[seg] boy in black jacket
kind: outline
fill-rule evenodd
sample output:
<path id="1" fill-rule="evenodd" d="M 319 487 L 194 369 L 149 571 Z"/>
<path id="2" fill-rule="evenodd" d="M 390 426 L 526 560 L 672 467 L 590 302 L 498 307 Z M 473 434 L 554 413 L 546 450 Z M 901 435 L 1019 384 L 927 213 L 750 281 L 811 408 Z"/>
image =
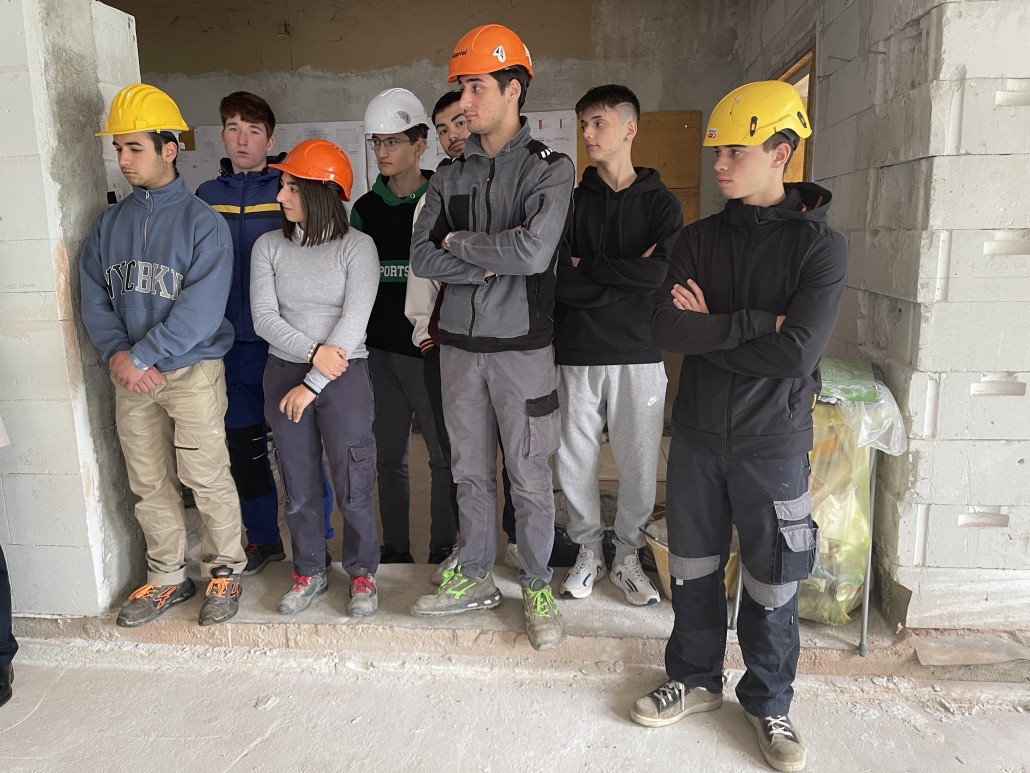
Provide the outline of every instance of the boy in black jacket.
<path id="1" fill-rule="evenodd" d="M 560 262 L 557 269 L 555 354 L 562 421 L 562 444 L 555 456 L 555 470 L 568 505 L 569 535 L 580 546 L 579 557 L 562 582 L 561 593 L 565 598 L 586 598 L 606 570 L 601 550 L 603 531 L 598 484 L 602 432 L 607 422 L 610 443 L 620 474 L 618 509 L 615 524 L 615 556 L 610 577 L 632 605 L 647 605 L 659 602 L 659 592 L 641 569 L 637 552 L 645 543 L 641 529 L 652 514 L 656 491 L 656 470 L 660 451 L 667 380 L 661 354 L 651 338 L 651 319 L 655 293 L 666 277 L 669 251 L 683 225 L 682 208 L 653 169 L 633 167 L 631 152 L 639 121 L 639 101 L 630 89 L 615 84 L 591 88 L 575 106 L 588 155 L 595 165 L 587 168 L 574 196 L 571 260 Z"/>
<path id="2" fill-rule="evenodd" d="M 802 771 L 807 752 L 788 716 L 800 647 L 797 612 L 798 583 L 810 573 L 818 546 L 818 528 L 811 518 L 807 454 L 812 444 L 812 410 L 820 388 L 819 362 L 836 320 L 846 280 L 846 250 L 842 237 L 825 224 L 830 192 L 811 183 L 783 184 L 783 172 L 800 137 L 811 136 L 811 127 L 798 92 L 787 83 L 768 81 L 744 85 L 727 95 L 712 112 L 704 145 L 714 148 L 717 182 L 728 201 L 724 211 L 685 227 L 672 252 L 668 277 L 659 293 L 652 326 L 658 346 L 685 354 L 674 412 L 668 476 L 668 525 L 675 622 L 665 655 L 669 681 L 637 702 L 630 715 L 644 726 L 665 726 L 693 712 L 716 710 L 722 703 L 722 670 L 726 636 L 726 601 L 723 582 L 733 523 L 738 527 L 744 591 L 737 634 L 746 668 L 735 692 L 756 732 L 765 761 L 779 771 Z"/>

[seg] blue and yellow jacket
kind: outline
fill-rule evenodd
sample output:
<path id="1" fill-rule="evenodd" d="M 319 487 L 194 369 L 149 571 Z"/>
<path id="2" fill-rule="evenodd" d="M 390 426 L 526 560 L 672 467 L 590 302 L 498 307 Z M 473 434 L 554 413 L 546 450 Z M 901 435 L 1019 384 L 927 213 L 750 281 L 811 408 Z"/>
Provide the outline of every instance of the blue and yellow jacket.
<path id="1" fill-rule="evenodd" d="M 234 173 L 229 158 L 222 158 L 219 177 L 201 184 L 196 194 L 225 218 L 232 236 L 234 259 L 232 282 L 225 315 L 232 324 L 236 342 L 257 342 L 262 340 L 254 331 L 250 303 L 250 276 L 251 252 L 257 237 L 282 227 L 281 209 L 276 199 L 279 186 L 279 171 L 267 168 L 259 172 Z M 284 153 L 276 157 L 268 157 L 268 163 L 279 163 L 286 157 Z"/>

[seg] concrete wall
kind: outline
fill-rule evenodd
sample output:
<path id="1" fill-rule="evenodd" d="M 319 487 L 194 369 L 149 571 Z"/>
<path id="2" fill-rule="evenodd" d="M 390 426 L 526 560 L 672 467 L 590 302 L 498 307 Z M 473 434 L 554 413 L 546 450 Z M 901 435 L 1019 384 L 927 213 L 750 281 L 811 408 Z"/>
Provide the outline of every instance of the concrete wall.
<path id="1" fill-rule="evenodd" d="M 134 24 L 126 15 L 88 0 L 16 0 L 0 4 L 0 83 L 4 99 L 0 135 L 0 214 L 0 408 L 12 445 L 0 450 L 0 537 L 10 564 L 16 613 L 96 615 L 137 576 L 142 553 L 114 431 L 112 386 L 79 322 L 77 259 L 89 227 L 106 203 L 101 143 L 93 137 L 108 100 L 117 88 L 138 78 Z"/>
<path id="2" fill-rule="evenodd" d="M 893 617 L 913 627 L 1026 627 L 1030 620 L 1030 404 L 1026 388 L 1030 372 L 1030 201 L 1025 194 L 1026 169 L 1030 168 L 1030 61 L 1023 44 L 1030 31 L 1030 6 L 1018 0 L 946 2 L 939 0 L 752 0 L 747 10 L 741 51 L 747 80 L 775 76 L 813 44 L 816 50 L 815 135 L 811 144 L 814 178 L 835 193 L 830 222 L 846 235 L 850 251 L 849 286 L 831 352 L 881 363 L 905 416 L 911 452 L 880 467 L 876 536 L 878 560 L 885 577 L 886 602 Z"/>
<path id="3" fill-rule="evenodd" d="M 217 125 L 219 98 L 236 89 L 252 90 L 268 99 L 281 122 L 361 120 L 367 101 L 384 88 L 401 85 L 415 92 L 429 108 L 446 89 L 446 65 L 455 42 L 473 26 L 493 22 L 506 24 L 518 32 L 532 52 L 537 79 L 528 91 L 528 110 L 570 109 L 589 87 L 613 81 L 625 83 L 635 90 L 645 111 L 699 109 L 706 113 L 740 79 L 741 69 L 737 53 L 739 0 L 702 4 L 660 0 L 640 0 L 629 5 L 622 0 L 525 0 L 515 4 L 494 0 L 445 5 L 395 0 L 364 6 L 348 4 L 345 14 L 334 4 L 305 0 L 290 2 L 288 13 L 281 2 L 225 3 L 215 12 L 205 0 L 184 0 L 163 6 L 141 0 L 113 0 L 110 4 L 135 15 L 140 37 L 140 57 L 144 78 L 172 94 L 190 124 Z M 711 175 L 705 175 L 701 188 L 701 209 L 706 214 L 721 207 L 721 198 Z"/>

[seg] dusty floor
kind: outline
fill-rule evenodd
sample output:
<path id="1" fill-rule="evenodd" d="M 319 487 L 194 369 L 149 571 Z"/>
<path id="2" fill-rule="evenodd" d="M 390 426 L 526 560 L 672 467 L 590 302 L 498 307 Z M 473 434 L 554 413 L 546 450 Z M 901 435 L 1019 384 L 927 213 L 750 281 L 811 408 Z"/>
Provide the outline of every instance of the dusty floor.
<path id="1" fill-rule="evenodd" d="M 662 729 L 643 729 L 627 719 L 628 706 L 662 676 L 658 671 L 596 677 L 551 674 L 537 678 L 513 677 L 500 669 L 484 673 L 420 673 L 416 668 L 352 673 L 329 657 L 300 663 L 271 653 L 234 665 L 232 657 L 191 659 L 160 647 L 99 655 L 95 650 L 29 644 L 18 658 L 14 699 L 0 711 L 0 769 L 6 773 L 148 771 L 472 771 L 615 770 L 765 771 L 751 730 L 728 688 L 724 708 Z M 903 680 L 837 679 L 800 678 L 792 715 L 809 748 L 809 771 L 964 771 L 1013 773 L 1029 770 L 1030 695 L 1021 700 L 1009 689 L 998 685 L 997 706 L 983 685 L 966 694 L 956 685 L 918 687 Z"/>

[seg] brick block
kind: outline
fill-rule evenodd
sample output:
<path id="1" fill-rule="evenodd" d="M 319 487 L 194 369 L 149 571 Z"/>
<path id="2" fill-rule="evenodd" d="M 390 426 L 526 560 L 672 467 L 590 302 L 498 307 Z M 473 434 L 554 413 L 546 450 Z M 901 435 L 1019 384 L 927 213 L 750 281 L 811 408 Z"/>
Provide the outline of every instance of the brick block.
<path id="1" fill-rule="evenodd" d="M 1017 230 L 1007 231 L 960 230 L 943 233 L 940 248 L 943 252 L 944 278 L 944 299 L 953 302 L 1029 301 L 1030 297 L 1030 230 Z"/>
<path id="2" fill-rule="evenodd" d="M 140 80 L 140 73 L 135 22 L 133 17 L 112 7 L 98 3 L 91 3 L 93 35 L 97 60 L 97 80 L 126 85 Z"/>
<path id="3" fill-rule="evenodd" d="M 45 239 L 38 239 L 15 241 L 0 238 L 0 293 L 43 293 L 56 291 L 55 285 L 52 256 L 53 241 Z"/>
<path id="4" fill-rule="evenodd" d="M 1030 507 L 978 505 L 974 506 L 930 505 L 929 512 L 926 545 L 926 565 L 932 567 L 951 568 L 1002 569 L 1030 570 L 1030 551 L 1026 550 L 1030 542 Z"/>
<path id="5" fill-rule="evenodd" d="M 17 474 L 3 476 L 3 495 L 10 532 L 10 542 L 21 545 L 77 547 L 88 543 L 83 483 L 80 475 L 52 475 Z"/>
<path id="6" fill-rule="evenodd" d="M 910 628 L 935 628 L 1025 630 L 1030 626 L 1030 616 L 1026 601 L 1030 596 L 1030 571 L 991 569 L 968 569 L 964 570 L 919 567 L 915 568 L 897 568 L 892 573 L 894 580 L 912 592 L 903 624 Z"/>
<path id="7" fill-rule="evenodd" d="M 36 156 L 39 151 L 34 115 L 32 87 L 28 70 L 0 71 L 0 93 L 4 94 L 0 107 L 0 154 L 5 157 Z"/>
<path id="8" fill-rule="evenodd" d="M 1025 196 L 1026 171 L 1030 166 L 1030 154 L 1005 156 L 945 156 L 934 159 L 927 227 L 942 229 L 1030 229 L 1030 197 Z"/>
<path id="9" fill-rule="evenodd" d="M 933 164 L 928 158 L 875 169 L 869 224 L 875 229 L 920 230 L 927 228 L 928 212 L 933 203 L 930 198 Z"/>
<path id="10" fill-rule="evenodd" d="M 890 101 L 936 79 L 940 68 L 940 32 L 943 16 L 943 8 L 939 7 L 915 18 L 882 40 L 874 42 L 875 50 L 883 52 L 878 56 L 882 66 L 879 70 L 878 102 Z"/>
<path id="11" fill-rule="evenodd" d="M 0 47 L 0 69 L 15 68 L 27 68 L 29 61 L 25 30 L 25 21 L 21 2 L 0 3 L 0 28 L 3 32 L 3 43 Z"/>
<path id="12" fill-rule="evenodd" d="M 905 27 L 912 24 L 917 24 L 922 17 L 937 6 L 941 5 L 949 0 L 895 0 L 889 3 L 875 2 L 869 2 L 867 6 L 869 10 L 868 17 L 865 21 L 870 43 L 874 44 L 895 35 Z"/>
<path id="13" fill-rule="evenodd" d="M 813 144 L 814 153 L 813 168 L 822 177 L 836 177 L 856 171 L 855 152 L 856 154 L 859 118 L 854 116 L 820 129 Z"/>
<path id="14" fill-rule="evenodd" d="M 50 237 L 49 226 L 45 215 L 48 211 L 41 160 L 38 156 L 13 158 L 0 158 L 0 177 L 4 182 L 5 189 L 9 192 L 17 191 L 17 195 L 9 195 L 5 197 L 4 225 L 3 236 L 4 240 L 13 240 L 46 239 Z"/>
<path id="15" fill-rule="evenodd" d="M 905 415 L 910 418 L 910 437 L 946 440 L 1022 440 L 1030 437 L 1030 372 L 978 373 L 932 373 L 914 372 L 905 392 Z"/>
<path id="16" fill-rule="evenodd" d="M 11 575 L 19 579 L 13 586 L 14 610 L 15 614 L 74 616 L 97 616 L 103 611 L 98 602 L 97 570 L 93 553 L 89 547 L 29 546 L 11 544 L 4 548 Z M 54 593 L 54 567 L 60 567 L 60 593 Z"/>
<path id="17" fill-rule="evenodd" d="M 929 155 L 931 131 L 927 119 L 933 116 L 931 108 L 931 86 L 926 84 L 903 94 L 887 102 L 861 112 L 858 116 L 856 147 L 854 155 L 855 168 L 864 168 L 894 165 L 918 160 Z"/>
<path id="18" fill-rule="evenodd" d="M 960 3 L 950 3 L 945 6 L 942 29 L 941 54 L 941 79 L 1024 77 L 1030 76 L 1030 63 L 1026 55 L 1026 40 L 1030 33 L 1030 6 L 1022 0 L 992 0 L 980 1 L 966 0 Z"/>
<path id="19" fill-rule="evenodd" d="M 1030 441 L 948 441 L 911 439 L 907 455 L 912 465 L 889 465 L 885 471 L 883 480 L 890 490 L 907 492 L 912 503 L 947 505 L 1030 506 Z"/>
<path id="20" fill-rule="evenodd" d="M 879 57 L 871 53 L 866 53 L 845 64 L 828 77 L 819 76 L 817 88 L 819 99 L 826 102 L 826 120 L 828 125 L 832 125 L 858 113 L 875 103 L 879 62 Z"/>
<path id="21" fill-rule="evenodd" d="M 1026 322 L 1028 307 L 1026 302 L 971 302 L 967 303 L 937 303 L 927 308 L 917 368 L 927 371 L 1030 371 L 1030 326 Z"/>
<path id="22" fill-rule="evenodd" d="M 786 7 L 786 0 L 767 0 L 765 7 L 761 15 L 761 37 L 763 46 L 767 46 L 773 41 L 783 28 L 787 20 Z"/>
<path id="23" fill-rule="evenodd" d="M 867 229 L 869 221 L 869 190 L 873 175 L 870 171 L 864 170 L 833 177 L 823 174 L 816 168 L 813 175 L 815 181 L 829 190 L 832 196 L 828 217 L 828 222 L 831 227 L 843 232 Z"/>
<path id="24" fill-rule="evenodd" d="M 934 155 L 981 155 L 1030 154 L 1030 79 L 981 79 L 942 81 L 933 84 L 933 107 L 931 125 L 930 147 Z"/>
<path id="25" fill-rule="evenodd" d="M 859 14 L 859 3 L 850 3 L 835 18 L 829 19 L 824 15 L 824 27 L 819 41 L 817 71 L 820 77 L 831 75 L 845 64 L 857 58 L 859 53 L 859 43 L 863 31 Z"/>
<path id="26" fill-rule="evenodd" d="M 924 280 L 922 276 L 925 250 L 924 241 L 933 242 L 933 232 L 904 230 L 853 231 L 848 235 L 849 258 L 849 285 L 856 288 L 895 298 L 918 302 L 925 300 L 927 293 L 933 300 L 933 277 Z M 929 292 L 925 289 L 929 283 Z"/>
<path id="27" fill-rule="evenodd" d="M 81 473 L 80 460 L 71 401 L 17 400 L 0 399 L 0 413 L 4 418 L 5 427 L 10 437 L 12 448 L 5 449 L 0 459 L 0 473 L 19 474 L 60 474 L 77 475 Z"/>
<path id="28" fill-rule="evenodd" d="M 68 360 L 64 354 L 69 344 L 66 340 L 64 326 L 58 322 L 11 321 L 5 324 L 0 337 L 0 362 L 11 363 L 13 367 L 0 368 L 0 393 L 7 399 L 46 400 L 66 400 L 74 389 L 69 379 Z M 70 344 L 77 350 L 78 342 L 73 338 Z"/>
<path id="29" fill-rule="evenodd" d="M 920 505 L 907 501 L 882 484 L 877 488 L 874 506 L 874 541 L 877 553 L 881 561 L 893 566 L 914 566 L 916 561 L 916 542 L 922 543 L 920 528 L 919 510 Z M 878 464 L 882 473 L 887 465 L 906 463 L 901 459 L 881 456 Z"/>

